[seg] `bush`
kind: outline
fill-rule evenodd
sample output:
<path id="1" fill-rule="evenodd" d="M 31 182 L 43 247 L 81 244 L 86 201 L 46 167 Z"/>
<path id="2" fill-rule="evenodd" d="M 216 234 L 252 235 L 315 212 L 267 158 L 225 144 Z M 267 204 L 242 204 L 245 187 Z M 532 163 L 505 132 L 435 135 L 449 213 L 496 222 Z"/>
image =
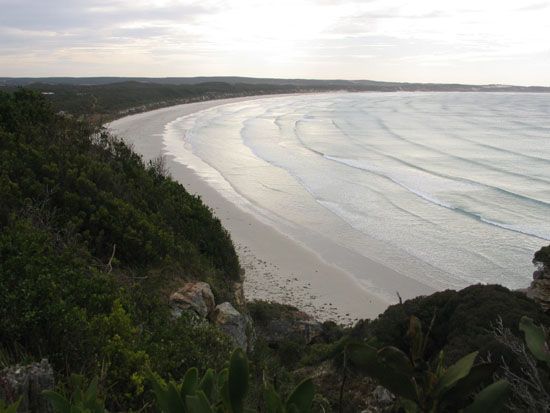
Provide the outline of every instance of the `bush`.
<path id="1" fill-rule="evenodd" d="M 414 315 L 420 319 L 423 325 L 429 326 L 433 317 L 434 320 L 427 348 L 427 357 L 430 358 L 443 349 L 450 364 L 469 353 L 479 349 L 482 356 L 489 351 L 497 351 L 499 346 L 489 332 L 499 316 L 505 326 L 518 334 L 517 328 L 520 318 L 525 315 L 545 324 L 550 323 L 550 317 L 544 314 L 538 305 L 522 293 L 513 291 L 498 285 L 474 285 L 459 291 L 448 290 L 425 297 L 419 297 L 388 308 L 378 319 L 363 327 L 363 331 L 359 336 L 375 336 L 383 344 L 396 346 L 405 352 L 408 345 L 405 335 L 410 316 Z"/>
<path id="2" fill-rule="evenodd" d="M 10 95 L 0 93 L 0 258 L 0 349 L 14 362 L 23 361 L 16 355 L 23 355 L 27 359 L 48 357 L 57 375 L 57 381 L 62 387 L 73 373 L 84 373 L 88 378 L 98 376 L 100 389 L 109 389 L 106 406 L 117 411 L 143 407 L 150 395 L 144 388 L 145 369 L 152 368 L 163 376 L 178 375 L 194 365 L 221 367 L 230 350 L 230 342 L 213 327 L 187 318 L 172 320 L 166 298 L 171 288 L 191 278 L 211 281 L 218 296 L 231 297 L 231 284 L 240 278 L 238 260 L 229 235 L 200 199 L 187 193 L 183 187 L 166 176 L 157 163 L 147 166 L 121 141 L 89 125 L 54 114 L 45 100 L 36 94 L 22 90 Z"/>

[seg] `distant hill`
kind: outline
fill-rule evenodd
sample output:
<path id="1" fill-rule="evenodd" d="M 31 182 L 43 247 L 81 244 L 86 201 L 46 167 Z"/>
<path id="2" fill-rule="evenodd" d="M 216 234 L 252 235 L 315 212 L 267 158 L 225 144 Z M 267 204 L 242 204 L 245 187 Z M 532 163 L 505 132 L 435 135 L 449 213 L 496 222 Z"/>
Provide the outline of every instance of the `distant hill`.
<path id="1" fill-rule="evenodd" d="M 36 91 L 47 97 L 56 111 L 79 117 L 84 117 L 95 123 L 103 123 L 125 115 L 183 103 L 236 97 L 292 93 L 308 93 L 337 91 L 360 92 L 391 92 L 400 91 L 413 92 L 417 91 L 432 92 L 527 92 L 550 93 L 550 87 L 525 87 L 502 85 L 481 85 L 402 83 L 382 82 L 365 80 L 274 79 L 240 77 L 138 78 L 104 77 L 75 78 L 65 77 L 52 78 L 0 78 L 0 91 L 12 92 L 21 87 Z"/>
<path id="2" fill-rule="evenodd" d="M 160 78 L 138 77 L 30 77 L 19 78 L 0 77 L 0 86 L 26 86 L 37 83 L 51 85 L 95 86 L 100 85 L 107 85 L 124 82 L 136 82 L 163 85 L 195 85 L 205 83 L 225 83 L 231 85 L 242 84 L 280 86 L 338 88 L 350 90 L 411 91 L 504 91 L 527 92 L 550 92 L 550 87 L 534 86 L 525 87 L 521 86 L 491 84 L 487 85 L 424 83 L 387 82 L 368 80 L 351 80 L 333 79 L 329 80 L 315 79 L 288 79 L 224 76 L 206 77 L 168 77 Z"/>

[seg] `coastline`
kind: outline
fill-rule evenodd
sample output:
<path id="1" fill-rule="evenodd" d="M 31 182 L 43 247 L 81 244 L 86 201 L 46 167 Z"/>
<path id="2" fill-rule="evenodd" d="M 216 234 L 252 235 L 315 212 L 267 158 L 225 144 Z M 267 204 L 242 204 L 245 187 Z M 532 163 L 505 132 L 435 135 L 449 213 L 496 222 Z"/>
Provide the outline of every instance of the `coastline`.
<path id="1" fill-rule="evenodd" d="M 106 125 L 112 131 L 127 142 L 147 161 L 164 154 L 168 173 L 191 193 L 200 196 L 204 203 L 210 207 L 231 235 L 242 266 L 245 270 L 244 289 L 246 300 L 260 299 L 293 305 L 322 321 L 329 320 L 347 324 L 362 318 L 374 318 L 392 303 L 368 291 L 349 273 L 323 260 L 317 253 L 229 201 L 188 167 L 175 161 L 172 155 L 164 153 L 163 136 L 164 127 L 167 123 L 180 117 L 219 105 L 255 99 L 265 99 L 266 96 L 248 97 L 216 100 L 185 104 L 153 110 L 121 118 Z M 362 270 L 366 273 L 376 273 L 378 277 L 387 274 L 394 277 L 394 271 L 373 261 Z"/>

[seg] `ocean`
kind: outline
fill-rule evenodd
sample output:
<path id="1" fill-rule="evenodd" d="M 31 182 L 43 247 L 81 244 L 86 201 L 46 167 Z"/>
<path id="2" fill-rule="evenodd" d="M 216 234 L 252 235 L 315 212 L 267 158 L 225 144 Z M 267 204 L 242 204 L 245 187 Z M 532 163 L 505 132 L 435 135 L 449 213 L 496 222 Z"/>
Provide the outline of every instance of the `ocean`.
<path id="1" fill-rule="evenodd" d="M 344 93 L 334 93 L 273 97 L 223 105 L 182 117 L 166 125 L 163 137 L 165 150 L 193 170 L 231 201 L 318 253 L 325 260 L 351 273 L 367 288 L 384 297 L 395 297 L 395 282 L 361 270 L 360 257 L 366 257 L 393 269 L 419 287 L 409 295 L 448 288 L 460 288 L 477 283 L 498 283 L 514 289 L 528 287 L 534 267 L 531 262 L 534 252 L 550 242 L 550 95 L 510 93 Z"/>

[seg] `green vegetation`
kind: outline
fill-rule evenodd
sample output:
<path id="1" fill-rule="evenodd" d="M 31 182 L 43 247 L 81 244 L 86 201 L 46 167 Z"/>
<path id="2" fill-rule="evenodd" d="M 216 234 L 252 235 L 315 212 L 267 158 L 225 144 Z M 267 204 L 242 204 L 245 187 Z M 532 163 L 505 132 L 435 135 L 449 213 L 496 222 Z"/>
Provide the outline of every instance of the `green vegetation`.
<path id="1" fill-rule="evenodd" d="M 370 323 L 356 325 L 354 335 L 364 337 L 376 337 L 382 345 L 393 345 L 406 352 L 408 351 L 408 342 L 406 336 L 411 315 L 417 316 L 424 326 L 432 325 L 429 340 L 426 344 L 426 358 L 431 359 L 443 350 L 449 363 L 453 363 L 465 355 L 478 349 L 484 358 L 489 352 L 499 355 L 499 345 L 491 333 L 492 327 L 498 317 L 501 317 L 504 326 L 511 329 L 515 335 L 519 335 L 518 325 L 522 316 L 526 315 L 545 325 L 550 325 L 550 317 L 542 312 L 540 306 L 520 292 L 512 291 L 498 285 L 474 285 L 459 291 L 447 290 L 424 297 L 418 297 L 398 305 L 391 306 L 376 320 Z"/>
<path id="2" fill-rule="evenodd" d="M 533 264 L 546 273 L 550 273 L 550 245 L 543 247 L 535 253 L 533 260 Z"/>
<path id="3" fill-rule="evenodd" d="M 230 352 L 229 340 L 208 323 L 197 323 L 185 317 L 172 321 L 167 303 L 167 293 L 185 280 L 204 280 L 210 283 L 218 299 L 233 301 L 232 284 L 239 279 L 239 265 L 230 237 L 199 199 L 188 194 L 182 186 L 162 174 L 158 164 L 145 165 L 124 143 L 89 125 L 54 114 L 46 100 L 33 92 L 19 91 L 13 94 L 0 94 L 0 294 L 0 338 L 2 358 L 14 362 L 47 356 L 63 384 L 72 373 L 85 372 L 88 377 L 99 376 L 101 388 L 110 388 L 107 406 L 119 410 L 142 406 L 148 396 L 142 390 L 147 366 L 163 375 L 181 376 L 191 365 L 204 369 L 208 366 L 221 367 Z"/>
<path id="4" fill-rule="evenodd" d="M 16 413 L 19 405 L 19 401 L 13 403 L 8 405 L 2 400 L 0 400 L 0 413 Z"/>
<path id="5" fill-rule="evenodd" d="M 377 347 L 374 339 L 369 343 L 350 343 L 345 350 L 351 360 L 367 374 L 399 397 L 399 405 L 406 412 L 454 412 L 462 410 L 473 413 L 501 412 L 508 396 L 510 385 L 505 379 L 489 384 L 497 367 L 490 363 L 482 363 L 474 366 L 474 362 L 478 355 L 477 351 L 467 354 L 449 367 L 445 367 L 443 350 L 434 360 L 425 360 L 425 353 L 430 331 L 423 335 L 420 319 L 411 316 L 407 336 L 410 343 L 409 355 L 393 346 Z M 471 401 L 472 396 L 479 388 L 483 389 Z"/>
<path id="6" fill-rule="evenodd" d="M 148 82 L 126 81 L 109 84 L 89 85 L 52 84 L 34 83 L 26 87 L 43 94 L 51 103 L 55 111 L 60 111 L 78 117 L 84 117 L 98 123 L 103 123 L 125 114 L 133 113 L 176 104 L 223 98 L 282 93 L 294 93 L 302 91 L 325 90 L 325 87 L 313 88 L 306 88 L 289 85 L 249 84 L 232 84 L 221 82 L 207 82 L 196 84 L 160 84 Z M 15 87 L 4 87 L 8 91 L 16 91 Z"/>
<path id="7" fill-rule="evenodd" d="M 156 408 L 163 413 L 234 413 L 255 412 L 253 409 L 245 408 L 245 401 L 249 388 L 249 362 L 244 352 L 240 349 L 236 349 L 231 356 L 229 367 L 224 369 L 217 374 L 212 369 L 208 369 L 201 379 L 196 368 L 189 369 L 180 383 L 173 380 L 165 381 L 153 372 L 149 374 L 156 400 Z M 55 391 L 45 391 L 44 393 L 57 413 L 102 413 L 106 412 L 103 401 L 98 393 L 98 383 L 95 378 L 84 391 L 80 382 L 69 398 Z M 314 397 L 314 387 L 311 379 L 306 379 L 296 386 L 283 404 L 280 396 L 268 382 L 264 382 L 265 406 L 265 411 L 272 413 L 310 413 Z"/>
<path id="8" fill-rule="evenodd" d="M 507 350 L 512 356 L 513 365 L 502 358 L 500 362 L 501 367 L 498 375 L 506 380 L 511 384 L 512 398 L 507 406 L 510 411 L 519 412 L 545 412 L 550 411 L 550 338 L 547 330 L 543 325 L 538 326 L 528 317 L 522 317 L 519 327 L 524 335 L 524 340 L 519 338 L 515 335 L 499 321 L 494 328 L 494 336 Z"/>

